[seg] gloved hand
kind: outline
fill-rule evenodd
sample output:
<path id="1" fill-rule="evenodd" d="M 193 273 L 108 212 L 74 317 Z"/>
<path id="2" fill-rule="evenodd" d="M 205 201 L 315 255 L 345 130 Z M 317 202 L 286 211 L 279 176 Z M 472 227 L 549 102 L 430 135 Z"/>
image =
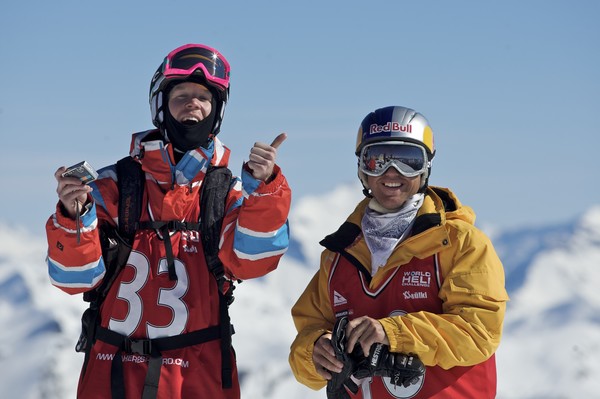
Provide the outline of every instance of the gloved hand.
<path id="1" fill-rule="evenodd" d="M 353 376 L 359 379 L 372 376 L 390 377 L 393 384 L 407 387 L 418 382 L 420 376 L 425 373 L 425 367 L 416 355 L 390 352 L 388 346 L 380 343 L 372 344 L 368 358 L 366 358 L 358 363 Z"/>
<path id="2" fill-rule="evenodd" d="M 345 385 L 352 393 L 357 393 L 358 389 L 357 385 L 351 380 L 351 376 L 356 368 L 356 361 L 351 354 L 346 353 L 346 334 L 345 330 L 348 323 L 347 317 L 342 317 L 336 321 L 332 334 L 331 342 L 333 347 L 336 358 L 343 363 L 343 367 L 340 373 L 331 372 L 332 377 L 327 384 L 326 391 L 328 399 L 351 399 L 344 387 Z"/>

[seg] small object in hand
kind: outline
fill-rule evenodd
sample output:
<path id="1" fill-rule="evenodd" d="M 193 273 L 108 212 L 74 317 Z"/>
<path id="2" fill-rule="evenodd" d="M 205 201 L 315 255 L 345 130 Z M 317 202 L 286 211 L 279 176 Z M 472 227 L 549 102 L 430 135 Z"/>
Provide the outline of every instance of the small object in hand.
<path id="1" fill-rule="evenodd" d="M 419 358 L 413 354 L 389 352 L 389 346 L 379 343 L 374 343 L 370 349 L 369 357 L 358 363 L 356 369 L 353 373 L 354 377 L 359 379 L 374 376 L 389 377 L 394 385 L 400 385 L 404 387 L 408 387 L 419 382 L 420 377 L 424 375 L 426 368 Z"/>
<path id="2" fill-rule="evenodd" d="M 67 170 L 61 175 L 64 177 L 76 177 L 80 179 L 85 185 L 95 180 L 98 176 L 97 172 L 93 168 L 90 164 L 85 161 L 80 162 L 67 168 Z"/>
<path id="3" fill-rule="evenodd" d="M 343 368 L 341 372 L 337 373 L 330 371 L 332 378 L 327 382 L 326 393 L 328 399 L 351 399 L 345 388 L 346 387 L 355 395 L 358 391 L 358 387 L 355 382 L 351 379 L 351 375 L 355 371 L 356 361 L 354 357 L 354 350 L 352 354 L 346 353 L 346 327 L 349 319 L 345 316 L 338 319 L 335 324 L 332 333 L 331 343 L 333 347 L 336 359 L 343 363 Z"/>

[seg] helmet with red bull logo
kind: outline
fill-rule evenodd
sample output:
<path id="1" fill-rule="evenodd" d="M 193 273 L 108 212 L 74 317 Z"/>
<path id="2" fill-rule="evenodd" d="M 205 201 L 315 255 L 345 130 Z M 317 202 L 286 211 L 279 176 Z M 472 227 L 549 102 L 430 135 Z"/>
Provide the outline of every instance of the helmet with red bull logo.
<path id="1" fill-rule="evenodd" d="M 362 121 L 358 131 L 356 145 L 356 155 L 359 155 L 363 147 L 368 144 L 381 141 L 402 141 L 411 142 L 423 146 L 427 152 L 431 160 L 435 156 L 435 151 L 433 133 L 428 121 L 422 114 L 412 109 L 401 106 L 387 106 L 389 107 L 380 108 L 368 114 Z"/>
<path id="2" fill-rule="evenodd" d="M 363 185 L 365 194 L 368 195 L 369 190 L 367 182 L 367 176 L 361 168 L 361 158 L 364 147 L 377 143 L 395 144 L 421 147 L 425 152 L 427 165 L 421 174 L 421 189 L 426 188 L 431 169 L 431 162 L 435 155 L 434 136 L 428 121 L 422 114 L 412 109 L 401 106 L 390 106 L 377 109 L 366 116 L 360 124 L 357 134 L 355 152 L 358 158 L 358 176 Z M 392 167 L 394 163 L 390 163 L 383 166 Z"/>

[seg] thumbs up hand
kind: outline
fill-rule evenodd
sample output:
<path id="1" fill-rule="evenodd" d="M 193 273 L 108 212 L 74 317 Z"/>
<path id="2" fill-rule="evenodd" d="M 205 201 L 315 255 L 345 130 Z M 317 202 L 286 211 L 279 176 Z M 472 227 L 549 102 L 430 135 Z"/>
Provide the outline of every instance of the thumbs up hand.
<path id="1" fill-rule="evenodd" d="M 276 161 L 277 148 L 287 139 L 287 133 L 280 133 L 269 146 L 267 143 L 256 142 L 250 151 L 249 160 L 247 163 L 247 167 L 251 170 L 252 174 L 255 179 L 267 182 L 272 175 L 274 166 Z"/>

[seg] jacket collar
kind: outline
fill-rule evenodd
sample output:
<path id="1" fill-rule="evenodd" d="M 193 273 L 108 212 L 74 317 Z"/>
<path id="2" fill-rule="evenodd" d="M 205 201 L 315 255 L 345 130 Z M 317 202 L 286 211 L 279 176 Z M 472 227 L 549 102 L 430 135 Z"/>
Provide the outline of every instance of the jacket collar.
<path id="1" fill-rule="evenodd" d="M 387 263 L 404 264 L 414 257 L 423 258 L 433 255 L 451 244 L 448 230 L 446 224 L 448 220 L 460 219 L 473 225 L 474 220 L 474 214 L 471 208 L 463 206 L 458 199 L 449 189 L 437 187 L 428 187 L 423 204 L 418 213 L 410 236 L 401 245 L 404 250 L 394 252 Z M 319 244 L 332 251 L 340 253 L 358 267 L 364 269 L 364 265 L 370 263 L 370 254 L 362 237 L 360 225 L 363 215 L 370 199 L 364 198 L 358 205 L 342 226 L 336 232 L 325 237 Z"/>
<path id="2" fill-rule="evenodd" d="M 210 165 L 217 166 L 227 166 L 231 152 L 216 136 L 207 150 L 201 147 L 186 152 L 177 164 L 174 163 L 173 145 L 165 142 L 159 130 L 155 129 L 133 134 L 130 151 L 130 155 L 141 163 L 143 170 L 153 176 L 159 185 L 187 185 L 201 181 Z"/>

